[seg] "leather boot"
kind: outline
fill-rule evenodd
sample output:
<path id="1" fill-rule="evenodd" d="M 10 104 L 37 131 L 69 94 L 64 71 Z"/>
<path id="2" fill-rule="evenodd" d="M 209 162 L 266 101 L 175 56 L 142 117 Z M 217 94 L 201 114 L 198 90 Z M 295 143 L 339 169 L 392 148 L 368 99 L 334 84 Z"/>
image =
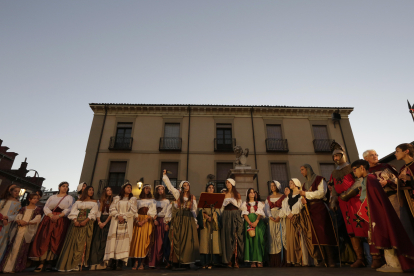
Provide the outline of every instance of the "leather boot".
<path id="1" fill-rule="evenodd" d="M 363 247 L 361 242 L 359 238 L 353 237 L 351 237 L 351 242 L 354 250 L 357 256 L 357 261 L 352 264 L 351 267 L 354 268 L 358 268 L 365 267 L 365 263 L 364 260 L 365 260 Z"/>
<path id="2" fill-rule="evenodd" d="M 325 258 L 327 262 L 328 267 L 333 268 L 337 267 L 336 266 L 334 258 L 335 251 L 336 247 L 332 246 L 326 246 L 322 247 L 324 248 L 326 255 L 325 253 Z"/>
<path id="3" fill-rule="evenodd" d="M 118 260 L 118 263 L 116 267 L 116 270 L 121 271 L 119 270 L 123 270 L 124 262 L 122 260 Z"/>
<path id="4" fill-rule="evenodd" d="M 372 269 L 377 269 L 383 266 L 384 264 L 383 259 L 381 255 L 372 255 L 372 261 L 373 259 L 371 266 Z"/>

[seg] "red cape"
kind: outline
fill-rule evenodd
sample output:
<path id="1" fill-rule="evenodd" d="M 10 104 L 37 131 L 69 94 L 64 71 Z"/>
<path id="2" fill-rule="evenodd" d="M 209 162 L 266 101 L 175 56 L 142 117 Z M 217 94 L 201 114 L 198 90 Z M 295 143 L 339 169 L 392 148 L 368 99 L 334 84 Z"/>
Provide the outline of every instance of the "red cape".
<path id="1" fill-rule="evenodd" d="M 402 224 L 381 185 L 375 175 L 369 174 L 366 181 L 366 190 L 369 213 L 370 227 L 371 237 L 370 244 L 379 249 L 389 249 L 394 248 L 398 256 L 401 266 L 404 271 L 414 269 L 414 247 L 409 238 Z"/>

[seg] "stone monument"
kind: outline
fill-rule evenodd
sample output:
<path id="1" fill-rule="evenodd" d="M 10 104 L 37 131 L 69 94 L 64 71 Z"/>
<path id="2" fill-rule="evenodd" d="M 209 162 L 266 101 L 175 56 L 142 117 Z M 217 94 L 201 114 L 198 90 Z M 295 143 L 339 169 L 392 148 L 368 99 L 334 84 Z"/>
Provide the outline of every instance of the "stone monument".
<path id="1" fill-rule="evenodd" d="M 234 178 L 236 182 L 236 187 L 241 196 L 244 202 L 247 189 L 252 188 L 257 189 L 257 185 L 254 180 L 257 176 L 259 170 L 250 168 L 252 167 L 247 164 L 247 158 L 249 154 L 249 150 L 247 147 L 244 151 L 241 146 L 236 145 L 233 149 L 236 155 L 236 157 L 234 169 L 231 169 L 229 173 L 229 177 Z"/>

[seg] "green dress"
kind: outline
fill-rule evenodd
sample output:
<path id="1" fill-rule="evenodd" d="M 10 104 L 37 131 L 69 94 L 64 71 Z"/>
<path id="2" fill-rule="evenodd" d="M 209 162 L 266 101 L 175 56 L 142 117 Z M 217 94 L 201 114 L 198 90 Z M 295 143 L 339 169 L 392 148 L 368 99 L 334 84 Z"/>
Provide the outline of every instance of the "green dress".
<path id="1" fill-rule="evenodd" d="M 263 220 L 261 218 L 255 229 L 255 236 L 251 237 L 247 230 L 250 228 L 248 223 L 244 220 L 244 262 L 257 262 L 262 263 L 264 259 L 265 251 L 265 240 L 266 226 Z M 265 205 L 261 202 L 250 202 L 248 207 L 245 201 L 241 208 L 242 212 L 242 216 L 247 215 L 250 221 L 252 222 L 256 221 L 258 214 L 264 219 L 265 215 L 263 210 Z"/>

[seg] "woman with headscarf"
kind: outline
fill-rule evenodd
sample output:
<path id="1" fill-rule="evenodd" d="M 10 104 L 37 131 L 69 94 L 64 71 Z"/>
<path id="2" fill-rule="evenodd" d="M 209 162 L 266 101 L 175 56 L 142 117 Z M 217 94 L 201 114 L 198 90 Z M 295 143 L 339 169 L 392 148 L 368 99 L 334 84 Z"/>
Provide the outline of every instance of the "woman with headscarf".
<path id="1" fill-rule="evenodd" d="M 82 270 L 82 266 L 88 266 L 89 262 L 91 241 L 92 242 L 94 222 L 96 220 L 96 216 L 98 212 L 98 207 L 97 200 L 93 199 L 94 193 L 94 188 L 91 186 L 87 186 L 84 190 L 80 198 L 73 205 L 70 213 L 67 217 L 72 221 L 56 266 L 57 270 L 63 272 Z"/>
<path id="2" fill-rule="evenodd" d="M 200 232 L 200 261 L 203 269 L 207 268 L 211 269 L 213 265 L 218 265 L 221 261 L 220 257 L 221 253 L 220 235 L 219 228 L 219 210 L 214 209 L 213 211 L 209 208 L 200 208 L 198 211 L 198 220 Z M 206 193 L 214 193 L 215 187 L 213 183 L 208 183 L 205 190 Z"/>
<path id="3" fill-rule="evenodd" d="M 244 254 L 243 221 L 240 208 L 242 203 L 241 197 L 235 186 L 236 184 L 235 180 L 229 178 L 226 182 L 225 198 L 221 210 L 222 227 L 221 232 L 221 240 L 222 260 L 228 267 L 232 267 L 232 260 L 235 268 L 239 268 L 239 262 L 243 262 Z"/>
<path id="4" fill-rule="evenodd" d="M 168 224 L 169 220 L 168 215 L 170 212 L 171 206 L 170 201 L 166 198 L 165 189 L 164 185 L 157 185 L 155 188 L 154 198 L 155 200 L 154 208 L 155 206 L 155 214 L 152 218 L 154 223 L 154 242 L 152 247 L 150 251 L 149 262 L 149 267 L 155 268 L 160 266 L 164 258 L 168 258 L 168 255 L 164 255 L 164 251 L 168 245 L 168 232 L 169 226 Z"/>
<path id="5" fill-rule="evenodd" d="M 30 203 L 26 206 L 21 208 L 16 218 L 11 227 L 10 242 L 7 248 L 0 266 L 0 270 L 4 273 L 8 273 L 21 272 L 26 268 L 27 256 L 31 243 L 41 220 L 43 214 L 42 207 L 36 206 L 40 198 L 37 194 L 33 193 L 28 196 L 27 201 Z"/>
<path id="6" fill-rule="evenodd" d="M 126 265 L 128 261 L 130 248 L 130 237 L 132 237 L 134 220 L 137 213 L 137 200 L 132 193 L 132 185 L 127 181 L 121 188 L 119 195 L 114 198 L 109 210 L 112 218 L 105 250 L 104 260 L 108 270 L 116 269 L 118 270 L 122 270 L 124 265 Z"/>
<path id="7" fill-rule="evenodd" d="M 91 270 L 100 270 L 106 268 L 104 261 L 103 261 L 107 239 L 111 222 L 111 217 L 109 213 L 110 206 L 113 200 L 113 196 L 111 187 L 106 187 L 103 192 L 101 198 L 99 202 L 99 207 L 96 218 L 97 217 L 94 228 L 94 232 L 91 247 L 90 260 Z"/>
<path id="8" fill-rule="evenodd" d="M 196 215 L 197 209 L 196 197 L 190 193 L 190 183 L 187 181 L 182 181 L 179 186 L 180 191 L 173 187 L 167 175 L 166 176 L 167 171 L 163 170 L 163 181 L 176 200 L 176 201 L 172 206 L 172 211 L 171 228 L 169 233 L 170 239 L 172 242 L 171 252 L 172 256 L 172 262 L 182 264 L 190 264 L 200 260 L 199 253 L 199 244 L 197 228 L 198 228 Z"/>
<path id="9" fill-rule="evenodd" d="M 81 197 L 84 190 L 87 186 L 87 183 L 86 182 L 82 182 L 78 185 L 77 189 L 78 199 Z"/>
<path id="10" fill-rule="evenodd" d="M 287 264 L 290 266 L 309 266 L 309 258 L 308 249 L 306 244 L 307 230 L 302 228 L 301 221 L 301 213 L 306 200 L 300 196 L 300 191 L 302 186 L 299 180 L 295 178 L 292 178 L 289 183 L 289 188 L 285 188 L 285 195 L 287 196 L 282 203 L 283 214 L 286 215 L 286 224 Z"/>
<path id="11" fill-rule="evenodd" d="M 269 260 L 269 267 L 280 267 L 286 265 L 286 231 L 285 216 L 282 210 L 282 203 L 286 196 L 281 193 L 282 186 L 278 181 L 274 180 L 270 184 L 271 194 L 267 198 L 265 202 L 265 213 L 269 220 L 267 231 L 268 231 Z"/>
<path id="12" fill-rule="evenodd" d="M 265 251 L 265 239 L 266 226 L 261 218 L 265 217 L 264 210 L 264 204 L 257 200 L 257 195 L 253 188 L 249 188 L 246 192 L 246 202 L 243 203 L 241 207 L 241 214 L 244 219 L 244 262 L 250 262 L 252 268 L 263 267 L 263 263 Z"/>
<path id="13" fill-rule="evenodd" d="M 20 189 L 17 185 L 11 184 L 13 185 L 8 186 L 1 197 L 0 204 L 0 214 L 3 216 L 3 220 L 1 222 L 2 226 L 3 226 L 0 232 L 0 261 L 3 259 L 5 251 L 10 239 L 9 232 L 12 223 L 15 219 L 21 207 L 21 203 L 18 199 L 19 197 Z"/>
<path id="14" fill-rule="evenodd" d="M 150 184 L 144 185 L 140 194 L 137 203 L 137 207 L 138 213 L 136 214 L 133 233 L 131 239 L 130 258 L 136 259 L 134 265 L 132 269 L 144 270 L 144 260 L 147 256 L 152 245 L 153 241 L 153 224 L 152 217 L 156 215 L 155 201 L 152 196 L 151 191 Z M 138 269 L 139 259 L 142 261 Z"/>
<path id="15" fill-rule="evenodd" d="M 52 268 L 52 262 L 58 258 L 61 252 L 70 222 L 67 216 L 70 212 L 74 201 L 72 196 L 68 195 L 69 187 L 69 182 L 63 181 L 58 186 L 59 194 L 49 197 L 43 209 L 45 215 L 40 224 L 30 250 L 29 257 L 31 260 L 40 262 L 34 272 L 41 272 L 46 265 L 47 270 Z"/>

